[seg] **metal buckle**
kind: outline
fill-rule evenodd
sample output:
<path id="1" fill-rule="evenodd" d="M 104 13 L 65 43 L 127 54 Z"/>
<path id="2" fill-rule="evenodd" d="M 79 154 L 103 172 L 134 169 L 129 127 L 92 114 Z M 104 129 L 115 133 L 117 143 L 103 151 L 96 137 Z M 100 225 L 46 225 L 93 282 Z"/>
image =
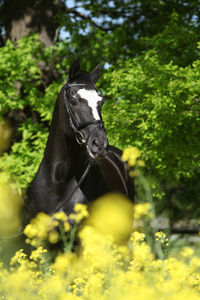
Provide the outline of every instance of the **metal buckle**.
<path id="1" fill-rule="evenodd" d="M 86 143 L 86 139 L 85 141 L 83 134 L 79 131 L 78 130 L 75 134 L 76 142 L 77 140 L 78 144 L 82 145 L 82 144 Z"/>

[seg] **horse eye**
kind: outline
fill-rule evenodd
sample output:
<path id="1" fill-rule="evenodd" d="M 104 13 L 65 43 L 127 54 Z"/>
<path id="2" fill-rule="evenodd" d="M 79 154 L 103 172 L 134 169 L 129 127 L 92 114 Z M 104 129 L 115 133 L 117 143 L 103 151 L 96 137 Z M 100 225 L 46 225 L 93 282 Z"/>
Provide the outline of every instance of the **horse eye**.
<path id="1" fill-rule="evenodd" d="M 103 108 L 102 107 L 104 103 L 103 101 L 98 104 L 99 108 Z"/>
<path id="2" fill-rule="evenodd" d="M 72 98 L 71 100 L 70 98 L 70 103 L 72 106 L 76 106 L 78 103 L 76 99 Z"/>

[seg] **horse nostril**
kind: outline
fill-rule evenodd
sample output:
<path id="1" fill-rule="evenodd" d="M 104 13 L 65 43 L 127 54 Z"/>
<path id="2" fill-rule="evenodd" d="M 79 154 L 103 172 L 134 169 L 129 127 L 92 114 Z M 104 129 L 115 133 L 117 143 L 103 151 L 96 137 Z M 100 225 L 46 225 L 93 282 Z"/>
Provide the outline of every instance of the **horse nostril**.
<path id="1" fill-rule="evenodd" d="M 96 146 L 100 145 L 99 144 L 97 140 L 96 139 L 92 141 L 92 144 Z"/>
<path id="2" fill-rule="evenodd" d="M 103 139 L 98 139 L 96 138 L 92 140 L 89 147 L 88 147 L 90 155 L 95 159 L 99 159 L 105 157 L 107 151 L 108 145 L 108 141 Z"/>
<path id="3" fill-rule="evenodd" d="M 92 152 L 94 153 L 98 153 L 99 149 L 100 151 L 100 144 L 99 143 L 95 138 L 92 142 Z"/>

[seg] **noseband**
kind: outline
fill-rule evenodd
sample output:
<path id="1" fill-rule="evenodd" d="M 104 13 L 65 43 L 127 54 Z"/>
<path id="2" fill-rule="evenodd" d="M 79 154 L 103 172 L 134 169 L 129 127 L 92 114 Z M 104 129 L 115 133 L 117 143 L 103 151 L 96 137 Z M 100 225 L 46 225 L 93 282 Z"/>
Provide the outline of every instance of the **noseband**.
<path id="1" fill-rule="evenodd" d="M 86 84 L 78 83 L 76 84 L 70 84 L 65 86 L 64 91 L 64 103 L 68 113 L 69 117 L 70 126 L 74 132 L 75 138 L 76 140 L 80 145 L 85 144 L 87 145 L 88 140 L 93 131 L 98 127 L 100 129 L 105 131 L 104 122 L 101 120 L 94 120 L 83 122 L 78 123 L 71 108 L 68 101 L 66 93 L 68 88 L 80 86 L 89 86 Z M 89 133 L 86 139 L 84 139 L 84 137 L 81 131 L 80 130 L 88 126 L 89 125 L 96 125 Z"/>

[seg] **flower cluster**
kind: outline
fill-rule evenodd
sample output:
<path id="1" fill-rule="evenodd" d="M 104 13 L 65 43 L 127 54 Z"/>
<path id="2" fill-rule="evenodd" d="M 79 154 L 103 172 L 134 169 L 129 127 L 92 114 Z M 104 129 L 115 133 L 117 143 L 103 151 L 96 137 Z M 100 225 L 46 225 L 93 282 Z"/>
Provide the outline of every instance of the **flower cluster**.
<path id="1" fill-rule="evenodd" d="M 157 241 L 161 244 L 164 245 L 169 246 L 169 240 L 164 232 L 160 231 L 155 233 L 156 241 Z"/>
<path id="2" fill-rule="evenodd" d="M 50 240 L 51 232 L 56 232 L 62 240 L 61 230 L 55 230 L 55 226 L 59 228 L 61 223 L 64 232 L 70 236 L 73 231 L 68 222 L 68 217 L 63 213 L 58 213 L 51 217 L 40 213 L 26 228 L 27 242 L 32 244 L 37 248 L 28 255 L 22 249 L 18 250 L 11 260 L 9 271 L 1 262 L 0 267 L 0 291 L 1 299 L 15 299 L 66 300 L 76 300 L 97 299 L 102 300 L 117 299 L 128 299 L 143 300 L 148 298 L 156 300 L 186 300 L 190 298 L 194 300 L 200 300 L 200 260 L 191 247 L 184 247 L 178 255 L 159 259 L 153 254 L 151 248 L 147 243 L 145 234 L 132 230 L 133 214 L 133 206 L 125 197 L 117 194 L 103 196 L 91 206 L 89 215 L 85 206 L 78 204 L 74 210 L 74 216 L 70 216 L 76 223 L 87 217 L 82 223 L 78 234 L 80 241 L 79 251 L 60 251 L 52 261 L 50 251 L 41 246 L 36 246 L 44 239 Z M 168 239 L 162 231 L 156 234 L 157 243 L 167 245 Z"/>
<path id="3" fill-rule="evenodd" d="M 60 239 L 60 235 L 57 229 L 62 223 L 62 228 L 64 228 L 64 231 L 67 232 L 71 229 L 71 227 L 68 222 L 68 218 L 64 212 L 60 212 L 56 213 L 52 216 L 47 215 L 44 213 L 38 213 L 38 214 L 35 218 L 31 220 L 30 224 L 27 225 L 24 231 L 24 232 L 27 237 L 26 242 L 34 247 L 38 247 L 42 245 L 47 241 L 48 241 L 52 244 L 53 244 L 57 243 Z"/>
<path id="4" fill-rule="evenodd" d="M 70 219 L 76 221 L 74 222 L 79 223 L 84 219 L 89 217 L 89 212 L 88 214 L 87 206 L 83 204 L 79 203 L 78 202 L 75 206 L 74 211 L 75 213 L 70 214 L 69 217 Z"/>
<path id="5" fill-rule="evenodd" d="M 96 229 L 90 226 L 86 226 L 81 230 L 80 235 L 82 243 L 82 251 L 78 255 L 72 252 L 68 252 L 57 255 L 54 263 L 47 264 L 48 260 L 45 258 L 46 250 L 40 247 L 32 252 L 29 258 L 20 249 L 11 261 L 12 268 L 8 271 L 1 265 L 0 274 L 0 287 L 2 299 L 6 298 L 15 299 L 70 299 L 74 300 L 87 299 L 123 299 L 127 300 L 131 299 L 142 300 L 148 298 L 156 300 L 162 299 L 171 300 L 186 300 L 189 298 L 196 300 L 200 299 L 200 259 L 196 256 L 187 250 L 177 258 L 173 257 L 163 260 L 156 259 L 152 253 L 150 247 L 146 244 L 144 234 L 134 232 L 127 245 L 117 245 L 112 241 L 104 236 Z"/>
<path id="6" fill-rule="evenodd" d="M 138 175 L 138 170 L 133 170 L 132 168 L 137 166 L 139 167 L 143 167 L 145 165 L 143 160 L 141 158 L 141 152 L 135 147 L 131 147 L 129 148 L 124 149 L 122 156 L 122 160 L 126 162 L 127 162 L 128 167 L 130 170 L 129 174 L 132 178 L 133 177 L 137 175 Z"/>
<path id="7" fill-rule="evenodd" d="M 146 202 L 147 203 L 140 203 L 135 205 L 134 208 L 134 218 L 135 220 L 147 218 L 145 219 L 152 219 L 153 217 L 152 208 L 150 203 Z"/>

